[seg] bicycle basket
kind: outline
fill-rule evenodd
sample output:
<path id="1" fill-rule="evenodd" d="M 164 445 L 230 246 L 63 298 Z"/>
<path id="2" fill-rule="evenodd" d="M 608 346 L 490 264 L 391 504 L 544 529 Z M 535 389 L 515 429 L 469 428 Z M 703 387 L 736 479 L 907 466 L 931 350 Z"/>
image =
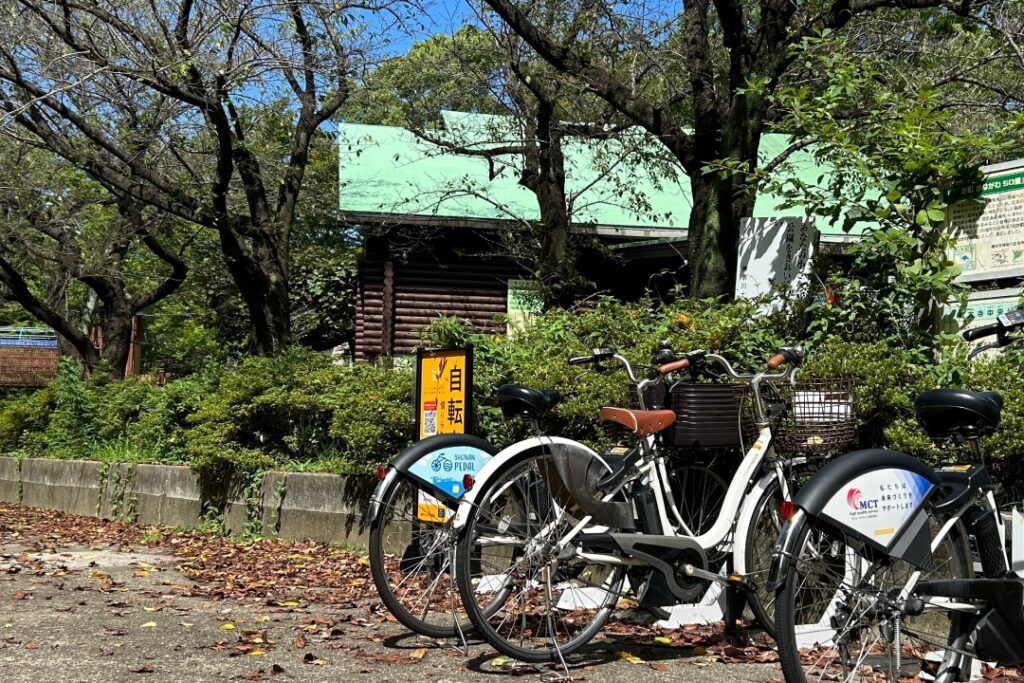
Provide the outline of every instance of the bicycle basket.
<path id="1" fill-rule="evenodd" d="M 672 387 L 669 398 L 669 406 L 676 414 L 676 423 L 663 434 L 667 445 L 686 448 L 731 448 L 750 443 L 749 435 L 754 429 L 747 410 L 743 409 L 749 386 L 741 384 L 708 384 L 681 382 Z"/>
<path id="2" fill-rule="evenodd" d="M 795 385 L 783 384 L 773 386 L 783 406 L 782 416 L 775 430 L 774 444 L 777 451 L 814 456 L 825 456 L 848 449 L 856 441 L 857 425 L 854 404 L 855 379 L 851 377 L 826 377 L 799 381 Z"/>

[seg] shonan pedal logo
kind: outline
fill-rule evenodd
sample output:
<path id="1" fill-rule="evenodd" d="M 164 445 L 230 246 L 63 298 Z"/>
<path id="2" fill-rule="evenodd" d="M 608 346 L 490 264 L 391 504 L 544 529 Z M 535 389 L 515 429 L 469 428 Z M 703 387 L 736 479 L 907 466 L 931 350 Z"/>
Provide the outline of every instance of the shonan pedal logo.
<path id="1" fill-rule="evenodd" d="M 864 499 L 861 490 L 857 488 L 850 488 L 847 494 L 847 502 L 852 511 L 858 512 L 878 509 L 879 502 L 877 498 L 873 499 Z"/>

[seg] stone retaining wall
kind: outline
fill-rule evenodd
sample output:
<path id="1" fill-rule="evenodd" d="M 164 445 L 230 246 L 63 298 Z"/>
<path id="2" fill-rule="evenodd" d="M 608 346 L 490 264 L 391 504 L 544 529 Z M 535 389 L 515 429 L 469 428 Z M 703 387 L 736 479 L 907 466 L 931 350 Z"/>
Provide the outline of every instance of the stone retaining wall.
<path id="1" fill-rule="evenodd" d="M 257 482 L 242 478 L 229 481 L 204 481 L 194 470 L 184 466 L 112 464 L 84 461 L 0 457 L 0 501 L 110 519 L 121 519 L 154 525 L 188 527 L 218 519 L 230 533 L 247 531 L 285 539 L 312 539 L 366 546 L 363 517 L 376 481 L 372 476 L 271 472 Z"/>

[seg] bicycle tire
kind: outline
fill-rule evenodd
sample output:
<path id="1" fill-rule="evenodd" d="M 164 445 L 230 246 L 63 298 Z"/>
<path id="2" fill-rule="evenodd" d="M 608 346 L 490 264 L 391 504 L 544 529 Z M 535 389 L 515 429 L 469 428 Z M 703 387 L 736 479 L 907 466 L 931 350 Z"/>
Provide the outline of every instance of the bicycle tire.
<path id="1" fill-rule="evenodd" d="M 800 532 L 798 557 L 793 560 L 778 592 L 776 613 L 778 651 L 786 683 L 803 683 L 824 678 L 836 680 L 836 666 L 850 673 L 843 680 L 876 682 L 884 675 L 890 681 L 914 675 L 914 659 L 897 671 L 894 657 L 880 662 L 878 635 L 872 643 L 865 645 L 874 628 L 884 637 L 882 619 L 877 623 L 866 621 L 878 615 L 879 596 L 892 594 L 912 569 L 898 560 L 876 561 L 854 551 L 839 533 L 817 530 L 808 525 Z M 913 654 L 917 662 L 928 654 L 941 652 L 950 657 L 960 658 L 959 668 L 969 670 L 970 659 L 949 646 L 964 633 L 966 622 L 961 615 L 940 611 L 930 611 L 916 617 L 902 617 L 900 633 L 908 639 L 900 642 L 901 658 L 904 649 Z M 973 571 L 966 533 L 961 523 L 956 523 L 938 549 L 935 568 L 922 578 L 971 578 Z M 823 577 L 839 583 L 824 610 L 833 610 L 827 625 L 823 614 L 818 631 L 798 630 L 798 625 L 808 623 L 808 617 L 797 617 L 798 609 L 809 609 L 826 601 L 808 602 L 809 596 L 800 597 L 800 590 L 817 590 L 826 596 L 830 588 L 820 588 Z M 827 549 L 832 549 L 831 563 L 838 571 L 831 577 L 813 573 L 810 558 L 823 559 Z M 940 527 L 940 520 L 933 516 L 930 521 L 933 531 Z M 830 651 L 840 664 L 829 664 Z M 889 644 L 887 652 L 891 655 L 896 650 Z M 844 576 L 837 577 L 840 564 Z M 884 580 L 891 571 L 891 583 Z M 850 645 L 854 638 L 862 639 Z"/>
<path id="2" fill-rule="evenodd" d="M 457 591 L 452 583 L 449 564 L 450 547 L 454 540 L 450 522 L 444 523 L 443 528 L 434 529 L 433 533 L 447 534 L 449 538 L 438 551 L 417 557 L 408 555 L 408 548 L 412 548 L 415 539 L 411 539 L 399 563 L 413 563 L 415 568 L 441 575 L 448 570 L 448 578 L 439 580 L 436 587 L 445 594 L 441 603 L 434 603 L 434 597 L 424 591 L 426 613 L 414 614 L 404 595 L 398 595 L 402 584 L 393 585 L 389 568 L 389 550 L 395 550 L 396 541 L 383 530 L 389 520 L 394 521 L 395 508 L 400 504 L 411 507 L 413 498 L 399 502 L 399 497 L 406 491 L 405 495 L 415 497 L 420 489 L 409 479 L 398 476 L 381 497 L 380 511 L 370 525 L 369 542 L 369 558 L 372 577 L 382 601 L 390 613 L 403 625 L 416 633 L 433 638 L 454 638 L 460 629 L 466 634 L 473 626 L 467 617 L 461 618 L 456 625 L 456 616 L 462 612 Z M 412 513 L 404 516 L 401 521 L 415 525 Z M 438 609 L 428 609 L 435 604 Z"/>
<path id="3" fill-rule="evenodd" d="M 495 472 L 475 495 L 475 502 L 458 537 L 456 548 L 456 580 L 464 607 L 475 632 L 502 654 L 525 662 L 540 663 L 557 661 L 586 645 L 610 618 L 622 589 L 625 572 L 623 567 L 615 567 L 606 573 L 598 586 L 580 584 L 598 577 L 578 564 L 543 555 L 539 549 L 556 537 L 565 523 L 553 521 L 567 510 L 554 500 L 557 495 L 545 484 L 551 477 L 538 480 L 534 477 L 544 471 L 554 473 L 550 453 L 527 452 L 511 459 Z M 509 547 L 509 567 L 503 574 L 487 573 L 505 562 L 501 557 L 491 564 L 481 549 Z M 503 593 L 495 610 L 497 600 L 489 597 L 486 609 L 481 607 L 477 597 L 495 586 Z M 522 542 L 511 541 L 485 546 L 488 532 L 491 538 L 521 536 Z M 567 594 L 570 610 L 557 608 Z M 591 613 L 589 623 L 581 627 L 582 613 Z M 559 627 L 566 629 L 567 639 L 559 641 Z M 586 591 L 594 588 L 604 591 L 596 596 Z M 520 604 L 524 606 L 514 618 L 509 618 Z M 556 527 L 550 532 L 539 531 L 552 524 Z M 555 588 L 559 591 L 557 601 L 552 604 Z M 513 506 L 493 510 L 494 505 Z M 577 616 L 563 619 L 567 612 Z M 527 506 L 517 510 L 516 505 Z"/>
<path id="4" fill-rule="evenodd" d="M 768 635 L 774 638 L 776 633 L 775 622 L 775 593 L 766 589 L 768 573 L 774 554 L 774 547 L 782 525 L 779 510 L 779 503 L 781 499 L 781 487 L 777 478 L 773 478 L 761 494 L 745 532 L 742 572 L 757 586 L 756 591 L 747 595 L 747 606 L 751 615 Z"/>

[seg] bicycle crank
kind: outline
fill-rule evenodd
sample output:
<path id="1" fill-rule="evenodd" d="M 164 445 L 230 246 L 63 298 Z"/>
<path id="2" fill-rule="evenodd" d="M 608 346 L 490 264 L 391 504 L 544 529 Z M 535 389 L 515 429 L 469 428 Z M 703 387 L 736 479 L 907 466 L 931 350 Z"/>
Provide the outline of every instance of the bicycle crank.
<path id="1" fill-rule="evenodd" d="M 746 576 L 738 574 L 720 574 L 712 572 L 688 564 L 683 567 L 683 571 L 689 576 L 727 586 L 733 586 L 748 592 L 753 592 L 757 590 L 756 584 Z"/>

